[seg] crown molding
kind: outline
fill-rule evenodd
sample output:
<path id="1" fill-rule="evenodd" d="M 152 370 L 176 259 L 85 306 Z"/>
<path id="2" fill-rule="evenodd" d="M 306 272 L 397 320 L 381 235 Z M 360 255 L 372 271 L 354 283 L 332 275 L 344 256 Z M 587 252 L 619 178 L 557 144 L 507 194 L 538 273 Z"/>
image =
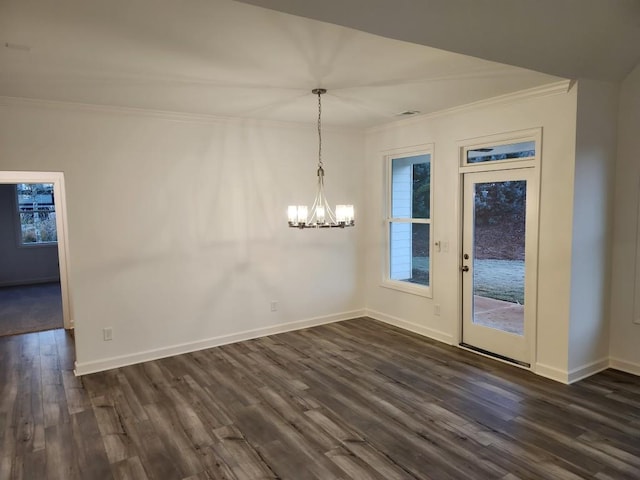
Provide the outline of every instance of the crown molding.
<path id="1" fill-rule="evenodd" d="M 468 112 L 476 109 L 522 101 L 554 95 L 565 94 L 571 90 L 576 82 L 572 80 L 564 80 L 552 83 L 528 89 L 497 96 L 458 106 L 442 110 L 395 121 L 366 129 L 367 134 L 375 133 L 416 124 L 430 119 Z"/>
<path id="2" fill-rule="evenodd" d="M 228 117 L 204 114 L 188 113 L 138 108 L 132 107 L 103 105 L 33 98 L 21 97 L 0 96 L 0 106 L 10 106 L 25 107 L 44 108 L 97 113 L 120 114 L 166 119 L 176 121 L 211 123 L 219 123 L 231 120 L 240 120 L 240 117 Z"/>
<path id="3" fill-rule="evenodd" d="M 255 125 L 270 126 L 307 128 L 309 123 L 259 119 L 251 117 L 241 117 L 146 109 L 133 107 L 105 105 L 22 97 L 0 96 L 0 107 L 9 106 L 56 109 L 70 111 L 135 116 L 160 119 L 179 122 L 213 124 L 218 123 L 254 123 Z M 572 89 L 576 82 L 572 80 L 564 80 L 545 85 L 498 96 L 458 106 L 405 119 L 397 120 L 380 125 L 366 128 L 343 126 L 322 126 L 327 131 L 348 131 L 368 133 L 374 133 L 415 124 L 430 119 L 467 112 L 475 109 L 544 97 L 552 95 L 565 94 Z"/>
<path id="4" fill-rule="evenodd" d="M 308 129 L 311 123 L 279 120 L 261 119 L 253 117 L 228 116 L 157 110 L 131 107 L 81 103 L 33 98 L 4 96 L 0 96 L 0 107 L 44 108 L 68 111 L 132 116 L 152 118 L 177 122 L 211 124 L 233 123 L 275 127 Z M 364 133 L 365 129 L 361 127 L 339 126 L 323 126 L 323 131 L 347 131 Z M 317 129 L 314 116 L 309 118 L 314 120 L 313 127 Z"/>

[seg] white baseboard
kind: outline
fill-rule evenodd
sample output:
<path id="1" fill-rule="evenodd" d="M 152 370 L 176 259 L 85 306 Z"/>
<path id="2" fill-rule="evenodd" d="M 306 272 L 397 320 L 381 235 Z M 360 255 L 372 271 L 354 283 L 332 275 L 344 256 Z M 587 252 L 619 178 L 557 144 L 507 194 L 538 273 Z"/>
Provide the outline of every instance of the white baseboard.
<path id="1" fill-rule="evenodd" d="M 546 378 L 566 384 L 571 384 L 609 368 L 610 364 L 609 358 L 604 358 L 569 371 L 539 363 L 535 365 L 535 373 Z"/>
<path id="2" fill-rule="evenodd" d="M 609 358 L 609 367 L 613 369 L 619 370 L 631 374 L 640 376 L 640 364 L 635 363 L 615 358 Z"/>
<path id="3" fill-rule="evenodd" d="M 578 381 L 600 372 L 609 368 L 610 364 L 610 359 L 607 357 L 571 370 L 568 374 L 568 383 L 570 384 Z"/>
<path id="4" fill-rule="evenodd" d="M 569 372 L 561 369 L 540 363 L 536 363 L 534 370 L 533 370 L 535 374 L 559 382 L 569 384 Z"/>
<path id="5" fill-rule="evenodd" d="M 437 340 L 450 345 L 454 344 L 453 335 L 434 329 L 413 323 L 397 317 L 389 315 L 370 309 L 365 309 L 365 315 L 369 317 L 397 327 Z"/>
<path id="6" fill-rule="evenodd" d="M 285 323 L 211 338 L 195 342 L 191 342 L 88 362 L 76 363 L 74 373 L 79 376 L 191 352 L 271 335 L 367 316 L 374 319 L 442 342 L 451 345 L 455 343 L 451 334 L 410 322 L 400 318 L 369 309 L 357 310 Z M 534 372 L 539 375 L 566 384 L 570 384 L 609 368 L 620 370 L 632 374 L 640 376 L 640 364 L 613 358 L 607 358 L 567 371 L 539 363 L 535 364 Z"/>
<path id="7" fill-rule="evenodd" d="M 365 309 L 352 311 L 318 317 L 280 324 L 201 340 L 195 342 L 191 342 L 119 356 L 86 362 L 76 362 L 74 372 L 76 376 L 84 375 L 135 364 L 224 345 L 271 335 L 288 332 L 365 316 Z"/>

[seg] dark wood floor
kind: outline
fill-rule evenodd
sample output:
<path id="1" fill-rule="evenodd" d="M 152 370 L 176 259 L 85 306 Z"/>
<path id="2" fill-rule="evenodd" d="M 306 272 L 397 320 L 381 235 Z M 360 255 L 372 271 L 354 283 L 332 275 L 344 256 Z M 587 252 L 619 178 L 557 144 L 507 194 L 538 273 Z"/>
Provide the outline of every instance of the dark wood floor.
<path id="1" fill-rule="evenodd" d="M 77 378 L 72 375 L 73 343 L 63 330 L 0 338 L 0 479 L 7 479 L 236 479 L 462 479 L 640 479 L 640 378 L 610 370 L 568 387 L 532 374 L 365 318 L 259 339 Z"/>

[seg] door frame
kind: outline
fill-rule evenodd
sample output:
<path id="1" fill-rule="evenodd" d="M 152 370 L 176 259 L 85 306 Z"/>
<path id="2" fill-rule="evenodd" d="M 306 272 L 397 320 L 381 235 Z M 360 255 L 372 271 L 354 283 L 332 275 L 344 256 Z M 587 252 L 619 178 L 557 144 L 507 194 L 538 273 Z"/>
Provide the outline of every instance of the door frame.
<path id="1" fill-rule="evenodd" d="M 537 310 L 539 239 L 540 206 L 542 140 L 542 127 L 484 136 L 458 141 L 457 145 L 459 158 L 458 169 L 458 192 L 456 209 L 458 232 L 458 256 L 456 264 L 458 271 L 458 281 L 457 310 L 458 319 L 454 333 L 454 342 L 460 348 L 522 368 L 530 370 L 535 370 L 537 354 Z M 526 325 L 527 329 L 529 346 L 529 367 L 502 359 L 498 356 L 490 355 L 462 346 L 463 322 L 463 303 L 464 299 L 463 280 L 461 268 L 463 259 L 464 187 L 464 174 L 468 173 L 528 168 L 533 170 L 531 190 L 534 194 L 534 202 L 531 206 L 531 238 L 535 240 L 535 245 L 530 245 L 525 247 L 529 262 L 528 268 L 535 268 L 534 293 L 529 294 L 530 298 L 526 303 L 531 303 L 530 316 Z M 533 158 L 506 160 L 482 163 L 470 164 L 466 162 L 466 150 L 521 142 L 535 141 L 535 154 Z"/>
<path id="2" fill-rule="evenodd" d="M 68 232 L 67 220 L 66 197 L 64 179 L 64 174 L 60 172 L 7 171 L 0 171 L 0 184 L 35 183 L 50 183 L 54 185 L 54 191 L 56 215 L 56 224 L 59 268 L 61 291 L 63 322 L 64 328 L 68 330 L 74 328 L 74 321 L 69 282 L 69 257 L 67 231 Z"/>

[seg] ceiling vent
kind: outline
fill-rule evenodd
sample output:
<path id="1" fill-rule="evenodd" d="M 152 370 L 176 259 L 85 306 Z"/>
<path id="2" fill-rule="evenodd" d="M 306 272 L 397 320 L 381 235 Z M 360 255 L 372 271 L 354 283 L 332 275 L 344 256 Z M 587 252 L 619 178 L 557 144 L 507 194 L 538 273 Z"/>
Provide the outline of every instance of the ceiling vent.
<path id="1" fill-rule="evenodd" d="M 22 51 L 29 52 L 31 49 L 31 47 L 27 45 L 8 42 L 6 42 L 4 46 L 9 49 Z"/>
<path id="2" fill-rule="evenodd" d="M 422 113 L 420 111 L 416 110 L 407 110 L 394 114 L 394 115 L 399 117 L 412 116 Z"/>

